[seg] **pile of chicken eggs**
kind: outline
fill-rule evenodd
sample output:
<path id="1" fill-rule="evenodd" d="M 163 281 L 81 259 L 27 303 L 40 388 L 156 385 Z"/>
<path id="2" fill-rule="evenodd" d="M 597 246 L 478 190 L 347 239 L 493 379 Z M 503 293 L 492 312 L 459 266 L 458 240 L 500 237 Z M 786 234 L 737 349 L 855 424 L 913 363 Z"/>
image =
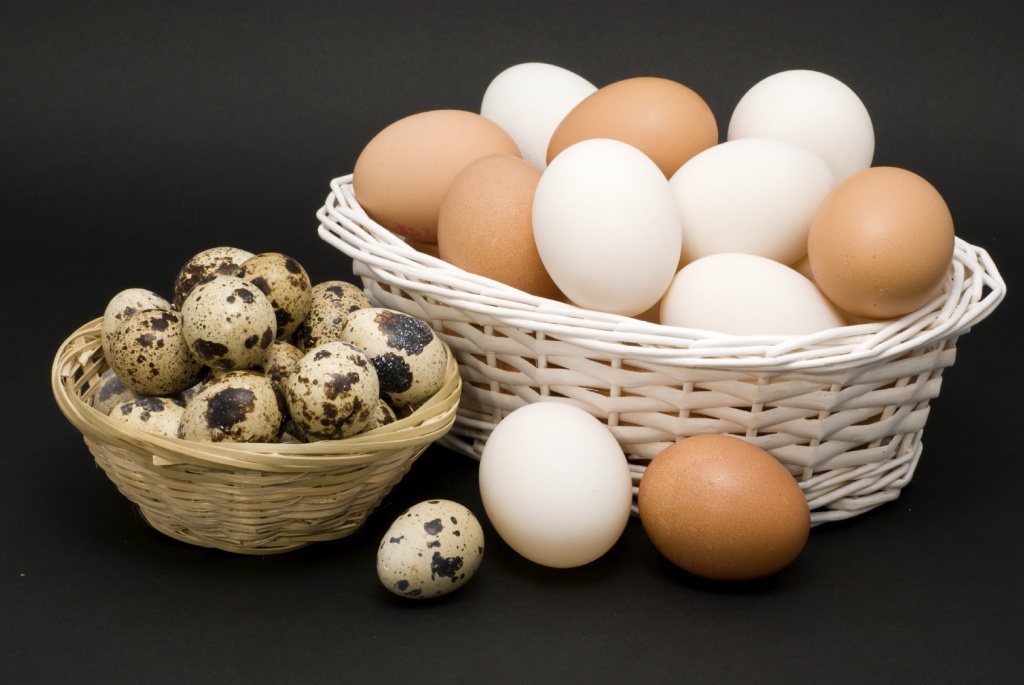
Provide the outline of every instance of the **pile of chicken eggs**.
<path id="1" fill-rule="evenodd" d="M 374 306 L 356 285 L 338 280 L 312 283 L 305 269 L 294 259 L 280 252 L 254 252 L 222 245 L 192 255 L 173 280 L 171 299 L 147 288 L 128 288 L 113 295 L 103 311 L 100 345 L 109 367 L 100 377 L 91 398 L 92 406 L 115 420 L 155 434 L 203 442 L 306 442 L 347 438 L 392 423 L 441 390 L 446 372 L 449 353 L 427 324 L 408 314 Z"/>
<path id="2" fill-rule="evenodd" d="M 831 75 L 809 69 L 773 73 L 744 92 L 729 119 L 723 143 L 715 113 L 696 91 L 674 80 L 651 76 L 627 78 L 598 87 L 564 67 L 533 62 L 514 65 L 498 74 L 485 88 L 478 111 L 443 109 L 418 112 L 391 123 L 373 136 L 358 156 L 352 175 L 354 196 L 370 217 L 417 247 L 457 267 L 541 297 L 567 301 L 584 308 L 695 330 L 731 335 L 802 335 L 849 324 L 896 318 L 915 311 L 941 295 L 954 251 L 953 219 L 943 197 L 927 180 L 905 168 L 871 166 L 875 149 L 874 127 L 864 103 L 850 87 Z"/>

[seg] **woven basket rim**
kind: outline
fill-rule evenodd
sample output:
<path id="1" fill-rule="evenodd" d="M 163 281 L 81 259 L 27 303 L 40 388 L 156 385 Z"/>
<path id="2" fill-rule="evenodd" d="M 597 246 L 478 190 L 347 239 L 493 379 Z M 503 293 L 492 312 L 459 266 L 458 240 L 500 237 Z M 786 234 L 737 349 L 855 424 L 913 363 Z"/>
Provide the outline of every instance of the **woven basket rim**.
<path id="1" fill-rule="evenodd" d="M 331 191 L 318 212 L 320 237 L 359 263 L 377 279 L 499 325 L 536 331 L 602 354 L 670 366 L 702 367 L 759 373 L 830 372 L 860 367 L 899 357 L 909 351 L 961 335 L 990 314 L 1005 297 L 1006 285 L 988 252 L 956 236 L 953 260 L 941 295 L 911 314 L 894 320 L 844 326 L 802 336 L 730 336 L 692 329 L 672 327 L 617 315 L 588 310 L 570 304 L 534 296 L 504 284 L 465 271 L 418 250 L 368 216 L 355 198 L 351 173 L 331 180 Z"/>
<path id="2" fill-rule="evenodd" d="M 327 440 L 305 443 L 205 443 L 152 434 L 114 420 L 94 408 L 79 395 L 83 381 L 79 376 L 84 364 L 103 365 L 100 338 L 102 316 L 82 325 L 65 339 L 58 349 L 51 368 L 52 391 L 62 413 L 85 437 L 102 444 L 121 448 L 150 458 L 159 466 L 190 465 L 204 468 L 277 472 L 325 473 L 343 467 L 349 468 L 378 461 L 384 455 L 423 448 L 446 434 L 454 423 L 462 389 L 462 382 L 452 350 L 445 344 L 448 360 L 443 387 L 407 417 L 365 433 L 339 440 Z"/>

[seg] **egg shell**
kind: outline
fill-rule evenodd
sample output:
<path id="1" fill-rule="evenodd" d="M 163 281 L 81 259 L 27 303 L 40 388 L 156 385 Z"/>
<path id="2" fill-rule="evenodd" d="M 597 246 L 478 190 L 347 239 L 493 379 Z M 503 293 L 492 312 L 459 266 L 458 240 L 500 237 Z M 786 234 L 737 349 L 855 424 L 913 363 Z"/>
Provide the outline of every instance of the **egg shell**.
<path id="1" fill-rule="evenodd" d="M 299 349 L 304 351 L 326 342 L 338 341 L 341 324 L 349 313 L 357 309 L 372 307 L 372 303 L 359 287 L 349 282 L 338 280 L 319 282 L 312 288 L 309 312 L 294 334 L 294 343 Z"/>
<path id="2" fill-rule="evenodd" d="M 525 162 L 542 171 L 547 165 L 547 152 L 552 134 L 567 114 L 585 98 L 597 90 L 596 86 L 581 76 L 560 66 L 539 62 L 527 62 L 508 67 L 492 79 L 485 90 L 480 107 L 481 115 L 499 124 L 515 141 Z"/>
<path id="3" fill-rule="evenodd" d="M 914 311 L 939 295 L 950 270 L 955 243 L 954 224 L 949 208 L 936 188 L 922 177 L 908 170 L 894 167 L 874 167 L 852 175 L 841 183 L 825 198 L 814 217 L 808 235 L 808 259 L 815 283 L 837 307 L 855 316 L 870 319 L 894 318 Z"/>
<path id="4" fill-rule="evenodd" d="M 658 453 L 645 470 L 639 485 L 637 499 L 638 511 L 644 530 L 658 551 L 675 565 L 698 576 L 725 581 L 751 580 L 775 573 L 792 563 L 802 551 L 809 537 L 810 513 L 806 499 L 799 485 L 786 468 L 766 451 L 737 437 L 722 435 L 701 435 L 683 439 Z"/>
<path id="5" fill-rule="evenodd" d="M 273 306 L 261 290 L 254 284 L 236 276 L 216 275 L 201 282 L 192 289 L 182 306 L 183 333 L 194 356 L 204 364 L 221 371 L 251 368 L 262 363 L 276 337 L 277 318 Z"/>
<path id="6" fill-rule="evenodd" d="M 287 379 L 304 353 L 298 348 L 290 343 L 277 339 L 271 346 L 265 359 L 259 366 L 254 368 L 268 376 L 273 383 L 275 388 L 283 395 Z"/>
<path id="7" fill-rule="evenodd" d="M 390 592 L 403 598 L 426 599 L 448 594 L 464 586 L 478 571 L 484 555 L 484 535 L 479 520 L 467 507 L 451 500 L 438 499 L 421 502 L 409 508 L 395 519 L 381 540 L 377 554 L 377 570 L 380 581 Z"/>
<path id="8" fill-rule="evenodd" d="M 468 272 L 489 278 L 539 297 L 559 299 L 562 295 L 541 261 L 534 238 L 532 216 L 534 194 L 541 177 L 541 172 L 522 159 L 506 155 L 488 155 L 472 162 L 457 174 L 449 186 L 441 206 L 438 222 L 438 254 L 441 259 Z"/>
<path id="9" fill-rule="evenodd" d="M 683 241 L 680 266 L 704 256 L 724 252 L 738 252 L 758 255 L 786 264 L 794 263 L 806 253 L 810 223 L 820 204 L 836 184 L 831 169 L 821 157 L 807 148 L 783 140 L 749 138 L 726 142 L 707 149 L 686 162 L 670 179 L 670 185 L 681 217 Z"/>
<path id="10" fill-rule="evenodd" d="M 98 379 L 97 386 L 91 400 L 91 407 L 104 414 L 109 414 L 113 408 L 127 401 L 140 398 L 145 396 L 124 384 L 112 368 L 102 373 Z"/>
<path id="11" fill-rule="evenodd" d="M 564 117 L 552 134 L 547 153 L 548 164 L 566 149 L 581 141 L 598 138 L 614 139 L 632 145 L 653 160 L 666 178 L 670 178 L 682 164 L 698 153 L 719 143 L 718 127 L 713 112 L 701 96 L 687 86 L 669 79 L 649 76 L 642 76 L 620 80 L 601 87 L 583 100 Z"/>
<path id="12" fill-rule="evenodd" d="M 282 402 L 268 377 L 254 370 L 236 370 L 227 372 L 208 381 L 186 405 L 181 422 L 180 437 L 187 440 L 206 442 L 260 443 L 275 442 L 280 436 L 285 415 Z"/>
<path id="13" fill-rule="evenodd" d="M 353 169 L 353 192 L 360 205 L 376 222 L 400 235 L 426 242 L 436 242 L 438 213 L 448 184 L 461 169 L 477 158 L 490 154 L 506 154 L 521 156 L 517 144 L 499 125 L 475 112 L 453 109 L 442 109 L 416 113 L 394 122 L 375 135 L 359 154 Z"/>
<path id="14" fill-rule="evenodd" d="M 863 102 L 849 86 L 833 76 L 814 70 L 796 69 L 775 73 L 761 80 L 742 95 L 730 118 L 727 135 L 729 141 L 744 138 L 768 138 L 784 140 L 810 149 L 822 157 L 829 165 L 837 182 L 870 166 L 874 155 L 875 139 L 871 118 Z"/>
<path id="15" fill-rule="evenodd" d="M 152 309 L 137 312 L 125 319 L 116 329 L 110 343 L 110 350 L 107 360 L 123 383 L 142 395 L 167 395 L 182 391 L 198 382 L 205 372 L 203 364 L 192 355 L 184 334 L 184 326 L 181 314 L 163 309 Z"/>
<path id="16" fill-rule="evenodd" d="M 408 314 L 385 308 L 365 308 L 351 312 L 342 323 L 340 334 L 342 340 L 363 350 L 371 360 L 376 370 L 382 396 L 395 406 L 408 406 L 417 404 L 436 394 L 444 384 L 448 360 L 447 347 L 426 323 Z"/>
<path id="17" fill-rule="evenodd" d="M 373 363 L 363 350 L 344 342 L 336 341 L 322 344 L 306 352 L 289 375 L 285 385 L 285 398 L 290 416 L 303 435 L 319 439 L 341 439 L 358 433 L 370 420 L 380 399 L 380 386 Z"/>
<path id="18" fill-rule="evenodd" d="M 252 257 L 254 253 L 243 249 L 230 246 L 218 246 L 201 251 L 189 258 L 180 268 L 173 282 L 172 289 L 172 294 L 174 306 L 180 309 L 191 289 L 201 281 L 213 275 L 232 275 L 243 262 Z"/>
<path id="19" fill-rule="evenodd" d="M 665 325 L 730 335 L 771 336 L 790 336 L 805 335 L 846 325 L 843 315 L 812 282 L 792 268 L 761 256 L 737 253 L 719 253 L 700 258 L 688 264 L 676 274 L 660 304 L 660 322 Z"/>
<path id="20" fill-rule="evenodd" d="M 104 311 L 101 326 L 101 344 L 105 355 L 109 357 L 109 342 L 115 330 L 125 318 L 138 311 L 156 309 L 173 310 L 172 304 L 165 298 L 152 290 L 144 288 L 127 288 L 115 294 L 109 301 Z"/>
<path id="21" fill-rule="evenodd" d="M 273 307 L 277 323 L 277 339 L 287 339 L 292 335 L 308 314 L 312 295 L 312 284 L 308 275 L 304 268 L 297 260 L 278 252 L 268 252 L 255 255 L 244 262 L 236 270 L 233 275 L 255 284 L 265 295 Z"/>
<path id="22" fill-rule="evenodd" d="M 658 302 L 677 271 L 682 240 L 680 218 L 669 183 L 652 160 L 634 146 L 616 140 L 593 139 L 574 144 L 552 161 L 542 174 L 534 196 L 532 216 L 535 242 L 543 263 L 556 285 L 575 304 L 584 308 L 628 316 L 640 315 Z"/>
<path id="23" fill-rule="evenodd" d="M 380 399 L 377 403 L 368 423 L 361 429 L 360 433 L 365 433 L 390 424 L 398 420 L 398 417 L 394 409 L 384 400 Z"/>
<path id="24" fill-rule="evenodd" d="M 538 564 L 556 568 L 578 567 L 594 561 L 609 551 L 622 535 L 630 517 L 632 502 L 632 479 L 624 452 L 608 428 L 593 416 L 577 406 L 558 402 L 542 401 L 520 407 L 506 415 L 493 430 L 482 451 L 478 472 L 480 492 L 486 515 L 501 539 L 520 555 Z"/>
<path id="25" fill-rule="evenodd" d="M 141 397 L 123 402 L 112 409 L 109 415 L 114 420 L 150 433 L 167 437 L 178 437 L 181 421 L 184 413 L 185 403 L 179 400 L 166 397 Z"/>

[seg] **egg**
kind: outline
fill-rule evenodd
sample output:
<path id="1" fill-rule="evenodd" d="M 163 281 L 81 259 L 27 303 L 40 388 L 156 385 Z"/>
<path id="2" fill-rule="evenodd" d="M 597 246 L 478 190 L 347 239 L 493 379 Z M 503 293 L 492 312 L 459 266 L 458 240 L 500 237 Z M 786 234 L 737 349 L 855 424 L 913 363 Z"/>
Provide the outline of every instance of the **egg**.
<path id="1" fill-rule="evenodd" d="M 833 76 L 814 70 L 796 69 L 776 73 L 764 78 L 744 93 L 734 109 L 728 125 L 727 141 L 745 138 L 768 138 L 785 140 L 806 147 L 821 156 L 829 165 L 837 182 L 870 166 L 874 154 L 875 138 L 870 114 L 859 96 L 847 85 Z"/>
<path id="2" fill-rule="evenodd" d="M 394 409 L 384 400 L 380 399 L 377 403 L 368 423 L 359 432 L 364 433 L 391 424 L 399 419 Z"/>
<path id="3" fill-rule="evenodd" d="M 287 379 L 304 353 L 297 346 L 282 340 L 276 340 L 271 346 L 266 357 L 260 365 L 254 368 L 268 376 L 273 383 L 275 388 L 283 395 Z"/>
<path id="4" fill-rule="evenodd" d="M 101 345 L 105 356 L 109 356 L 109 341 L 118 325 L 128 316 L 140 310 L 161 309 L 170 311 L 174 308 L 169 301 L 154 291 L 144 288 L 128 288 L 118 292 L 108 301 L 103 314 L 101 325 Z"/>
<path id="5" fill-rule="evenodd" d="M 743 581 L 769 576 L 790 565 L 803 550 L 809 537 L 810 515 L 808 504 L 800 486 L 784 466 L 764 450 L 737 437 L 725 435 L 700 435 L 682 439 L 656 455 L 642 475 L 638 489 L 637 507 L 644 530 L 656 549 L 675 565 L 698 576 L 721 581 Z"/>
<path id="6" fill-rule="evenodd" d="M 172 291 L 173 303 L 176 308 L 180 309 L 191 289 L 201 281 L 214 274 L 231 275 L 245 261 L 253 256 L 253 253 L 243 249 L 230 246 L 219 246 L 204 250 L 192 256 L 179 270 L 173 282 Z"/>
<path id="7" fill-rule="evenodd" d="M 167 437 L 177 437 L 185 407 L 185 403 L 179 400 L 166 397 L 141 397 L 123 402 L 112 409 L 109 415 L 114 420 L 150 433 Z"/>
<path id="8" fill-rule="evenodd" d="M 593 139 L 580 142 L 566 149 L 545 168 L 534 195 L 532 221 L 537 249 L 543 263 L 555 284 L 575 304 L 584 308 L 628 316 L 640 314 L 656 304 L 675 275 L 680 257 L 682 240 L 679 214 L 667 179 L 651 159 L 635 147 L 618 140 Z"/>
<path id="9" fill-rule="evenodd" d="M 281 433 L 285 415 L 282 409 L 282 403 L 274 389 L 272 382 L 267 376 L 252 370 L 235 370 L 226 372 L 208 381 L 186 405 L 181 420 L 180 437 L 187 440 L 207 442 L 267 443 L 276 441 Z"/>
<path id="10" fill-rule="evenodd" d="M 480 114 L 500 125 L 515 140 L 524 161 L 542 171 L 547 165 L 547 150 L 553 133 L 562 120 L 577 104 L 597 90 L 596 86 L 581 76 L 560 66 L 539 62 L 527 62 L 508 67 L 492 79 L 485 90 L 480 107 Z"/>
<path id="11" fill-rule="evenodd" d="M 276 337 L 277 318 L 272 304 L 255 284 L 233 275 L 215 275 L 197 284 L 190 292 L 182 306 L 183 333 L 194 356 L 204 364 L 221 371 L 250 368 L 262 363 Z"/>
<path id="12" fill-rule="evenodd" d="M 141 395 L 166 395 L 182 391 L 198 382 L 205 372 L 203 364 L 192 355 L 184 334 L 181 314 L 163 309 L 150 309 L 136 312 L 124 320 L 116 329 L 110 341 L 110 351 L 107 360 L 123 383 Z"/>
<path id="13" fill-rule="evenodd" d="M 521 156 L 517 144 L 499 125 L 475 112 L 452 109 L 418 112 L 394 122 L 376 134 L 359 154 L 353 169 L 352 181 L 354 195 L 367 214 L 378 223 L 400 235 L 426 242 L 436 242 L 438 212 L 448 185 L 458 172 L 475 159 L 490 154 Z"/>
<path id="14" fill-rule="evenodd" d="M 484 536 L 482 526 L 473 512 L 463 505 L 450 500 L 438 499 L 421 502 L 405 510 L 393 521 L 379 544 L 376 561 L 379 580 L 386 589 L 403 598 L 426 599 L 446 595 L 464 586 L 478 571 L 484 555 Z"/>
<path id="15" fill-rule="evenodd" d="M 815 283 L 838 308 L 855 316 L 870 319 L 894 318 L 914 311 L 939 295 L 950 268 L 955 244 L 954 224 L 949 208 L 936 188 L 922 177 L 908 170 L 894 167 L 874 167 L 853 175 L 842 182 L 825 198 L 812 221 L 808 238 L 808 259 Z"/>
<path id="16" fill-rule="evenodd" d="M 534 238 L 532 219 L 533 198 L 542 173 L 521 158 L 505 155 L 488 155 L 472 162 L 456 175 L 445 194 L 439 213 L 437 242 L 439 258 L 471 273 L 492 279 L 539 297 L 559 298 L 561 294 L 543 265 Z"/>
<path id="17" fill-rule="evenodd" d="M 811 221 L 820 204 L 836 184 L 829 166 L 819 155 L 804 147 L 783 140 L 749 138 L 731 141 L 714 146 L 692 157 L 670 178 L 670 185 L 681 217 L 683 241 L 680 266 L 704 256 L 724 252 L 738 252 L 758 255 L 786 264 L 794 263 L 806 254 L 808 233 Z"/>
<path id="18" fill-rule="evenodd" d="M 660 304 L 660 322 L 664 325 L 729 335 L 774 336 L 806 335 L 846 325 L 843 315 L 811 281 L 790 267 L 761 256 L 738 253 L 717 253 L 690 262 L 677 273 Z"/>
<path id="19" fill-rule="evenodd" d="M 374 366 L 367 354 L 357 347 L 344 342 L 336 341 L 322 344 L 306 352 L 293 369 L 285 384 L 285 398 L 290 417 L 303 435 L 315 439 L 341 439 L 358 433 L 370 420 L 380 399 L 380 386 Z"/>
<path id="20" fill-rule="evenodd" d="M 255 255 L 244 261 L 236 270 L 233 275 L 255 284 L 264 294 L 272 305 L 277 321 L 277 337 L 281 339 L 289 338 L 308 314 L 312 293 L 312 284 L 307 273 L 300 263 L 285 254 L 274 252 L 268 252 Z"/>
<path id="21" fill-rule="evenodd" d="M 566 114 L 552 134 L 547 152 L 548 164 L 566 149 L 581 141 L 598 138 L 614 139 L 629 144 L 643 152 L 654 161 L 666 179 L 671 177 L 681 165 L 695 155 L 719 142 L 718 126 L 712 111 L 703 98 L 687 86 L 669 79 L 647 76 L 619 80 L 599 88 Z"/>
<path id="22" fill-rule="evenodd" d="M 307 350 L 323 343 L 340 340 L 339 335 L 341 324 L 347 315 L 354 310 L 373 306 L 370 300 L 359 287 L 346 281 L 334 280 L 317 283 L 312 287 L 309 313 L 297 329 L 294 338 L 295 345 L 301 350 Z"/>
<path id="23" fill-rule="evenodd" d="M 143 397 L 140 393 L 125 385 L 117 375 L 113 368 L 109 368 L 99 376 L 96 389 L 91 399 L 91 407 L 104 414 L 109 414 L 113 408 L 127 401 Z"/>
<path id="24" fill-rule="evenodd" d="M 340 339 L 364 351 L 371 361 L 376 371 L 381 395 L 391 404 L 398 407 L 415 405 L 431 397 L 439 391 L 444 384 L 448 360 L 447 347 L 426 323 L 408 314 L 385 308 L 363 308 L 350 313 L 341 324 Z"/>
<path id="25" fill-rule="evenodd" d="M 482 450 L 478 472 L 479 488 L 486 516 L 502 540 L 520 555 L 540 565 L 557 568 L 579 567 L 598 559 L 610 550 L 622 535 L 630 517 L 632 502 L 632 479 L 624 452 L 608 428 L 589 413 L 575 405 L 546 401 L 525 405 L 509 413 L 497 424 Z"/>

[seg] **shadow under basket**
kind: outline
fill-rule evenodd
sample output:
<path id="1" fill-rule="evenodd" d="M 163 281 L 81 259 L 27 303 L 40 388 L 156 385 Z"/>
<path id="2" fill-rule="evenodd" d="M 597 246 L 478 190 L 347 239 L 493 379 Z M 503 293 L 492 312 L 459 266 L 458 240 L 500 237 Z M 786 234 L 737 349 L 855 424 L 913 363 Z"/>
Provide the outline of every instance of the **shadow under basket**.
<path id="1" fill-rule="evenodd" d="M 730 434 L 766 449 L 790 471 L 806 495 L 813 524 L 849 518 L 895 499 L 912 477 L 922 451 L 922 436 L 932 399 L 938 396 L 943 370 L 954 363 L 957 338 L 991 313 L 1005 296 L 1005 285 L 987 252 L 956 238 L 954 257 L 941 296 L 911 314 L 892 321 L 845 326 L 802 337 L 723 336 L 602 313 L 538 297 L 464 271 L 417 250 L 372 220 L 354 198 L 351 174 L 332 180 L 330 194 L 318 212 L 320 237 L 353 260 L 353 268 L 373 302 L 426 320 L 450 346 L 458 361 L 465 388 L 454 427 L 441 443 L 478 459 L 494 426 L 509 412 L 530 402 L 567 402 L 586 410 L 607 425 L 626 453 L 633 475 L 634 495 L 649 461 L 671 443 L 696 434 Z"/>
<path id="2" fill-rule="evenodd" d="M 125 497 L 138 506 L 146 521 L 155 529 L 180 541 L 235 553 L 266 554 L 285 552 L 317 542 L 342 538 L 356 532 L 427 447 L 451 429 L 463 385 L 451 349 L 443 388 L 407 417 L 351 438 L 304 443 L 202 443 L 154 435 L 118 422 L 93 408 L 90 403 L 100 376 L 108 367 L 101 348 L 101 318 L 80 327 L 60 346 L 52 367 L 52 390 L 62 412 L 81 433 L 96 462 Z"/>

